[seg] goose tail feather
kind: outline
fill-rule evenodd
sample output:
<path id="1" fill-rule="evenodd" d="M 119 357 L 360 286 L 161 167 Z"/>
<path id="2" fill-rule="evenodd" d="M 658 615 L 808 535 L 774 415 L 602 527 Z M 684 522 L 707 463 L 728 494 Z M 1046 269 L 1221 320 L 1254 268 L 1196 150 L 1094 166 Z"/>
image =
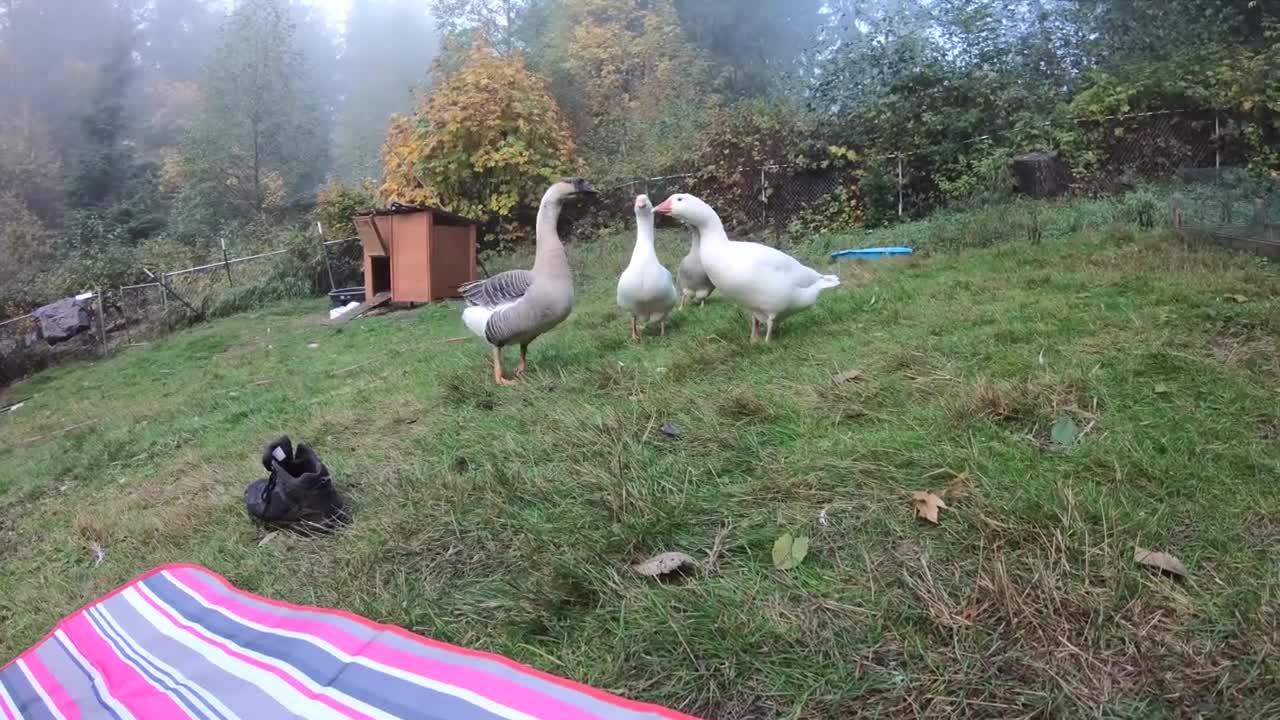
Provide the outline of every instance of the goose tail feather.
<path id="1" fill-rule="evenodd" d="M 481 306 L 472 306 L 464 309 L 462 316 L 463 323 L 472 333 L 483 339 L 487 340 L 486 333 L 487 322 L 495 310 Z"/>
<path id="2" fill-rule="evenodd" d="M 840 284 L 840 278 L 836 275 L 821 275 L 816 284 L 820 289 L 824 289 L 838 287 Z"/>

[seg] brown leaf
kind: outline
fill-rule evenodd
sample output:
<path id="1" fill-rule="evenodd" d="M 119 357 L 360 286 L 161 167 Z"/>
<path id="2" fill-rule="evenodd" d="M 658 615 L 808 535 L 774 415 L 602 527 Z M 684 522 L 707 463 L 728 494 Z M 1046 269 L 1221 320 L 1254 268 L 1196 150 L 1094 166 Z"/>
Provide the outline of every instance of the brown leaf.
<path id="1" fill-rule="evenodd" d="M 954 476 L 943 493 L 944 497 L 954 500 L 962 498 L 968 495 L 969 489 L 969 483 L 971 479 L 967 472 L 962 472 Z"/>
<path id="2" fill-rule="evenodd" d="M 1158 570 L 1178 578 L 1184 578 L 1187 574 L 1186 568 L 1180 559 L 1167 553 L 1151 551 L 1140 547 L 1135 546 L 1134 561 L 1142 566 Z"/>
<path id="3" fill-rule="evenodd" d="M 666 552 L 654 556 L 648 560 L 632 566 L 633 571 L 640 575 L 648 577 L 656 577 L 666 575 L 687 566 L 691 566 L 696 563 L 691 556 L 681 552 Z"/>
<path id="4" fill-rule="evenodd" d="M 839 385 L 862 380 L 865 374 L 860 370 L 852 369 L 834 375 L 832 379 L 833 384 Z"/>
<path id="5" fill-rule="evenodd" d="M 1246 296 L 1238 294 L 1228 294 L 1224 296 L 1224 297 L 1233 301 L 1237 303 L 1242 304 L 1248 302 L 1248 298 Z"/>
<path id="6" fill-rule="evenodd" d="M 935 525 L 939 523 L 939 510 L 948 508 L 941 497 L 931 492 L 916 491 L 912 495 L 914 511 L 917 517 L 922 518 Z"/>

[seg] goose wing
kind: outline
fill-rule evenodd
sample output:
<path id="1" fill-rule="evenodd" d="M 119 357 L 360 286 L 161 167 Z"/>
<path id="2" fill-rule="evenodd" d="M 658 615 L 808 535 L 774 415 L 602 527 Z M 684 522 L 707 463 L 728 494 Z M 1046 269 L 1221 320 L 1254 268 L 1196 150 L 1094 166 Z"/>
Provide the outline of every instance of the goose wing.
<path id="1" fill-rule="evenodd" d="M 520 269 L 502 272 L 489 278 L 460 285 L 459 290 L 468 304 L 474 306 L 493 308 L 511 304 L 521 299 L 533 283 L 534 277 L 532 271 Z"/>

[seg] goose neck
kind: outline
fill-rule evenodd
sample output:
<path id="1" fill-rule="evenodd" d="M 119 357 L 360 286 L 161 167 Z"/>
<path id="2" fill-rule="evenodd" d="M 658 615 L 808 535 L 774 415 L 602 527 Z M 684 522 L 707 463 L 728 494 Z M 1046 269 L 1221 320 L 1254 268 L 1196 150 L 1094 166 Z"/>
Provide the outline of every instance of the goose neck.
<path id="1" fill-rule="evenodd" d="M 637 234 L 632 256 L 632 262 L 641 261 L 656 257 L 654 221 L 652 215 L 637 213 Z"/>
<path id="2" fill-rule="evenodd" d="M 536 224 L 536 245 L 533 271 L 538 274 L 555 273 L 567 273 L 569 268 L 563 245 L 558 235 L 557 224 L 563 202 L 558 198 L 544 197 L 538 212 Z"/>

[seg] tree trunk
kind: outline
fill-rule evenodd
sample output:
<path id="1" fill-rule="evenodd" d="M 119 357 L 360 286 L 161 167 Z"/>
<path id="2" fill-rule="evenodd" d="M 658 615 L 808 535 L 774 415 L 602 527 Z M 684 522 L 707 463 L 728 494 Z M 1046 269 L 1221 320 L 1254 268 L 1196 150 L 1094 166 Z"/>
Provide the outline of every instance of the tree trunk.
<path id="1" fill-rule="evenodd" d="M 260 146 L 260 129 L 258 123 L 254 121 L 253 126 L 253 168 L 254 200 L 255 208 L 261 216 L 264 204 L 261 189 Z"/>

